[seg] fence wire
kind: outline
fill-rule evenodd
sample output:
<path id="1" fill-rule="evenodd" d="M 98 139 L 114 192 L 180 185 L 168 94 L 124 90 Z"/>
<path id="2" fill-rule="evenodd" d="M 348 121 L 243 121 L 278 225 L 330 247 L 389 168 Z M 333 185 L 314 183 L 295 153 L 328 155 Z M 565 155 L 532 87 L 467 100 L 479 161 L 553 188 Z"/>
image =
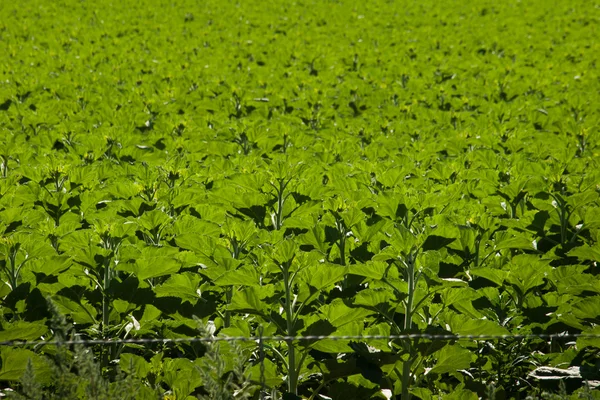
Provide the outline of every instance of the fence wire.
<path id="1" fill-rule="evenodd" d="M 265 342 L 313 341 L 322 340 L 353 340 L 360 341 L 383 340 L 412 340 L 419 339 L 447 341 L 465 340 L 478 341 L 490 341 L 510 339 L 519 340 L 535 339 L 550 340 L 570 340 L 582 338 L 600 338 L 600 334 L 583 333 L 523 334 L 487 335 L 434 334 L 420 333 L 393 335 L 341 335 L 337 336 L 323 335 L 291 336 L 262 336 L 263 330 L 262 326 L 258 328 L 258 336 L 218 336 L 171 338 L 141 338 L 119 339 L 98 339 L 86 340 L 82 339 L 64 340 L 14 340 L 0 341 L 0 347 L 5 346 L 20 347 L 54 345 L 58 346 L 81 345 L 89 345 L 142 344 L 168 344 L 191 343 L 230 342 L 240 341 L 247 342 L 256 342 L 258 346 L 258 359 L 260 375 L 258 382 L 259 386 L 259 398 L 263 400 L 268 397 L 265 373 Z"/>
<path id="2" fill-rule="evenodd" d="M 61 346 L 74 345 L 104 345 L 127 344 L 168 344 L 189 343 L 232 342 L 238 341 L 247 342 L 251 341 L 259 343 L 266 342 L 306 341 L 329 340 L 355 340 L 359 341 L 382 340 L 407 340 L 420 339 L 445 341 L 464 340 L 478 341 L 476 340 L 490 341 L 508 339 L 522 340 L 533 339 L 553 340 L 558 339 L 600 338 L 600 334 L 581 333 L 531 334 L 477 335 L 443 334 L 436 334 L 417 333 L 413 334 L 389 335 L 341 335 L 337 336 L 323 335 L 291 336 L 217 336 L 173 338 L 141 338 L 119 339 L 87 339 L 57 340 L 16 340 L 0 341 L 0 346 L 9 346 L 18 347 L 48 345 L 57 345 Z"/>

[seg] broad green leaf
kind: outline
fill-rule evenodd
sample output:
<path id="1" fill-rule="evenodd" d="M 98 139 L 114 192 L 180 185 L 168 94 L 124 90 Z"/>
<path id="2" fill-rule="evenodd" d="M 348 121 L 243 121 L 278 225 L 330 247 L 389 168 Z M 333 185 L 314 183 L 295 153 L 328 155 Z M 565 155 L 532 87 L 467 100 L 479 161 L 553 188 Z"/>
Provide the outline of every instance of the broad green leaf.
<path id="1" fill-rule="evenodd" d="M 200 281 L 200 277 L 196 274 L 189 272 L 185 272 L 183 273 L 175 274 L 170 277 L 163 283 L 154 289 L 157 297 L 171 297 L 180 298 L 184 301 L 188 301 L 193 304 L 200 298 L 201 294 L 199 289 Z"/>
<path id="2" fill-rule="evenodd" d="M 484 319 L 474 319 L 466 315 L 445 312 L 442 318 L 448 325 L 452 333 L 462 335 L 507 335 L 510 333 L 507 329 L 492 321 Z"/>
<path id="3" fill-rule="evenodd" d="M 264 287 L 248 286 L 242 289 L 235 291 L 229 309 L 234 311 L 251 313 L 256 314 L 261 314 L 265 311 L 266 305 L 262 300 L 268 293 Z"/>
<path id="4" fill-rule="evenodd" d="M 139 280 L 143 280 L 173 274 L 179 271 L 181 264 L 174 256 L 173 251 L 163 247 L 162 248 L 152 247 L 146 247 L 142 249 L 140 257 L 136 259 L 131 263 L 120 263 L 117 269 L 124 271 L 134 273 Z"/>
<path id="5" fill-rule="evenodd" d="M 145 378 L 151 369 L 151 365 L 143 357 L 130 353 L 122 353 L 120 357 L 119 364 L 121 369 L 128 374 L 130 374 L 139 378 Z"/>
<path id="6" fill-rule="evenodd" d="M 600 348 L 600 330 L 600 326 L 594 326 L 596 327 L 585 329 L 582 334 L 594 335 L 598 335 L 599 337 L 581 337 L 577 338 L 577 348 L 581 350 L 587 347 L 591 347 Z"/>
<path id="7" fill-rule="evenodd" d="M 331 339 L 321 339 L 310 346 L 317 350 L 328 353 L 343 353 L 350 352 L 351 348 L 348 346 L 349 340 Z M 364 322 L 356 320 L 341 326 L 332 333 L 332 336 L 359 336 L 363 334 L 363 330 Z"/>
<path id="8" fill-rule="evenodd" d="M 455 400 L 478 400 L 480 397 L 475 392 L 465 389 L 457 389 L 459 390 L 454 390 L 450 393 L 446 395 L 445 396 L 446 399 Z"/>
<path id="9" fill-rule="evenodd" d="M 441 296 L 444 303 L 445 304 L 454 308 L 460 312 L 476 319 L 484 316 L 472 306 L 472 301 L 480 298 L 483 294 L 467 287 L 463 287 L 461 288 L 448 288 L 443 290 Z"/>
<path id="10" fill-rule="evenodd" d="M 299 240 L 302 244 L 306 244 L 314 246 L 317 250 L 324 254 L 328 251 L 329 246 L 326 242 L 325 230 L 323 226 L 319 225 L 315 225 L 314 227 L 308 229 L 308 232 L 300 236 Z"/>
<path id="11" fill-rule="evenodd" d="M 286 239 L 276 244 L 276 249 L 273 256 L 273 259 L 280 264 L 283 264 L 293 260 L 298 250 L 296 243 L 292 240 Z"/>
<path id="12" fill-rule="evenodd" d="M 146 304 L 144 307 L 144 311 L 142 316 L 140 320 L 141 323 L 146 323 L 158 320 L 158 319 L 162 313 L 159 309 L 154 306 L 150 304 Z"/>
<path id="13" fill-rule="evenodd" d="M 503 240 L 499 242 L 496 246 L 496 250 L 507 249 L 512 249 L 533 250 L 537 250 L 536 245 L 534 241 L 528 237 L 521 235 L 515 237 Z"/>
<path id="14" fill-rule="evenodd" d="M 424 251 L 435 250 L 439 250 L 444 247 L 452 243 L 456 239 L 452 238 L 449 238 L 436 235 L 429 235 L 426 239 L 422 245 L 422 250 Z"/>
<path id="15" fill-rule="evenodd" d="M 458 345 L 447 345 L 433 355 L 437 360 L 434 367 L 426 373 L 430 374 L 434 373 L 437 374 L 442 374 L 451 372 L 455 372 L 462 369 L 468 369 L 473 358 L 473 354 L 468 350 Z"/>
<path id="16" fill-rule="evenodd" d="M 505 281 L 507 281 L 520 289 L 523 294 L 540 285 L 544 284 L 544 280 L 552 270 L 548 261 L 541 260 L 535 256 L 525 255 L 520 255 L 512 258 L 511 263 L 509 266 L 510 271 Z"/>
<path id="17" fill-rule="evenodd" d="M 184 232 L 177 235 L 175 239 L 176 244 L 182 248 L 191 250 L 198 254 L 211 254 L 212 252 L 210 248 L 206 248 L 209 240 L 216 240 L 211 237 L 217 237 L 220 233 L 220 228 L 212 223 L 206 223 L 206 229 L 201 233 L 188 233 Z"/>
<path id="18" fill-rule="evenodd" d="M 217 278 L 213 280 L 213 284 L 220 286 L 243 285 L 260 285 L 260 275 L 255 266 L 242 266 L 237 269 L 233 270 L 226 271 L 221 275 Z"/>
<path id="19" fill-rule="evenodd" d="M 114 310 L 121 314 L 126 314 L 136 309 L 137 305 L 124 300 L 119 299 L 115 299 L 112 303 Z"/>
<path id="20" fill-rule="evenodd" d="M 487 267 L 478 268 L 469 270 L 469 273 L 472 275 L 481 277 L 486 279 L 494 283 L 499 286 L 502 286 L 509 273 L 506 271 Z"/>
<path id="21" fill-rule="evenodd" d="M 271 387 L 275 387 L 281 384 L 283 380 L 283 378 L 279 372 L 277 364 L 266 358 L 262 363 L 262 365 L 258 363 L 252 366 L 249 370 L 250 378 L 255 381 L 260 381 L 264 377 L 265 384 Z"/>
<path id="22" fill-rule="evenodd" d="M 391 301 L 395 298 L 391 291 L 387 290 L 366 289 L 360 292 L 356 295 L 354 303 L 355 305 L 365 307 L 369 309 L 376 309 L 382 311 L 386 311 L 390 306 Z"/>
<path id="23" fill-rule="evenodd" d="M 589 261 L 600 262 L 600 249 L 598 245 L 592 246 L 585 244 L 584 245 L 576 247 L 569 251 L 567 255 L 572 256 L 579 258 L 582 261 Z"/>
<path id="24" fill-rule="evenodd" d="M 348 267 L 348 273 L 351 274 L 362 276 L 373 279 L 378 280 L 382 279 L 388 267 L 387 263 L 380 261 L 370 261 L 365 263 L 359 264 L 353 264 Z"/>
<path id="25" fill-rule="evenodd" d="M 364 318 L 374 313 L 373 311 L 360 308 L 351 308 L 345 305 L 341 299 L 336 299 L 330 304 L 322 306 L 319 310 L 325 321 L 327 321 L 336 327 L 339 327 L 350 322 L 364 320 Z"/>
<path id="26" fill-rule="evenodd" d="M 432 400 L 437 399 L 437 395 L 435 398 L 433 394 L 430 389 L 426 388 L 416 387 L 418 388 L 410 388 L 410 393 L 414 395 L 415 396 L 417 396 L 423 400 Z"/>
<path id="27" fill-rule="evenodd" d="M 348 270 L 347 267 L 326 263 L 316 265 L 312 265 L 305 268 L 299 273 L 298 278 L 312 288 L 316 289 L 318 291 L 323 290 L 342 280 Z"/>
<path id="28" fill-rule="evenodd" d="M 96 322 L 97 312 L 95 308 L 83 299 L 77 302 L 63 296 L 56 296 L 53 300 L 56 304 L 61 312 L 62 313 L 71 317 L 75 323 L 82 324 L 93 324 Z"/>
<path id="29" fill-rule="evenodd" d="M 585 319 L 594 320 L 598 321 L 600 306 L 600 296 L 593 296 L 584 298 L 576 302 L 572 306 L 572 312 L 574 316 L 581 319 Z"/>
<path id="30" fill-rule="evenodd" d="M 202 384 L 200 373 L 196 365 L 190 360 L 183 358 L 179 358 L 177 359 L 167 359 L 163 360 L 163 376 L 164 382 L 172 388 L 176 398 L 185 398 L 190 394 L 198 387 Z"/>
<path id="31" fill-rule="evenodd" d="M 14 348 L 4 347 L 0 352 L 0 356 L 2 360 L 2 365 L 0 369 L 0 381 L 16 381 L 20 380 L 25 372 L 29 360 L 32 364 L 35 372 L 36 380 L 41 383 L 50 384 L 51 372 L 50 363 L 41 356 L 29 350 L 20 348 Z"/>
<path id="32" fill-rule="evenodd" d="M 151 211 L 143 213 L 140 217 L 137 218 L 137 222 L 140 227 L 148 231 L 150 231 L 161 228 L 172 221 L 171 217 L 163 212 L 155 209 Z"/>
<path id="33" fill-rule="evenodd" d="M 34 340 L 38 339 L 48 331 L 47 327 L 42 321 L 38 322 L 16 321 L 18 322 L 3 324 L 3 329 L 0 333 L 0 341 L 25 340 Z"/>
<path id="34" fill-rule="evenodd" d="M 34 263 L 32 266 L 32 271 L 42 273 L 48 276 L 57 275 L 70 267 L 72 262 L 70 258 L 66 255 L 52 255 L 54 256 L 45 257 L 40 260 L 40 262 Z"/>

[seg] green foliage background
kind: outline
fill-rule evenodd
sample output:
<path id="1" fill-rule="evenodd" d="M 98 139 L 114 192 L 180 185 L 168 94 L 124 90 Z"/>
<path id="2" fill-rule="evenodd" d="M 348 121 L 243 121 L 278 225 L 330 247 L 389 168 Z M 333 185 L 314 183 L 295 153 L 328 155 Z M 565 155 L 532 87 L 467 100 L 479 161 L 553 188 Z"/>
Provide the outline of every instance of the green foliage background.
<path id="1" fill-rule="evenodd" d="M 599 112 L 600 82 L 598 71 L 600 5 L 584 1 L 304 1 L 120 1 L 0 1 L 0 341 L 57 338 L 45 300 L 48 295 L 73 326 L 75 338 L 177 338 L 197 335 L 198 319 L 216 335 L 251 336 L 262 326 L 266 335 L 381 335 L 417 332 L 468 334 L 599 333 L 600 281 L 598 277 L 600 212 Z M 329 341 L 269 343 L 264 382 L 267 387 L 307 398 L 382 398 L 387 390 L 400 398 L 478 398 L 493 384 L 499 397 L 520 398 L 545 389 L 529 373 L 539 366 L 580 367 L 583 379 L 599 379 L 598 338 L 570 342 L 526 340 L 432 342 L 428 341 Z M 206 395 L 205 347 L 185 344 L 174 346 L 117 346 L 92 348 L 107 377 L 116 364 L 154 390 L 170 391 L 178 398 Z M 30 361 L 42 383 L 52 387 L 49 363 L 56 355 L 50 350 L 1 347 L 0 381 L 16 386 Z M 234 353 L 245 360 L 250 381 L 259 387 L 260 356 L 255 343 L 246 343 Z M 235 363 L 228 344 L 222 344 L 221 378 L 230 383 Z"/>

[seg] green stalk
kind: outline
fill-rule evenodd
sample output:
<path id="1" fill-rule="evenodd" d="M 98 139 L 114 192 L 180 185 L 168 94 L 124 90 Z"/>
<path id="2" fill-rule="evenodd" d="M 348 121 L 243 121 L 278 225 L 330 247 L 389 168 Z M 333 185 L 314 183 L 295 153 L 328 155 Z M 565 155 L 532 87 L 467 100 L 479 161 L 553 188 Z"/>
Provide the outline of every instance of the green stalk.
<path id="1" fill-rule="evenodd" d="M 282 218 L 284 202 L 284 198 L 283 194 L 284 188 L 283 182 L 280 182 L 280 187 L 278 191 L 278 206 L 276 220 L 276 228 L 277 230 L 281 229 L 282 225 Z"/>
<path id="2" fill-rule="evenodd" d="M 414 294 L 416 285 L 415 268 L 415 255 L 411 254 L 410 253 L 405 263 L 407 269 L 408 291 L 408 296 L 406 304 L 404 324 L 404 331 L 405 333 L 412 328 L 412 319 L 414 298 Z M 407 360 L 403 362 L 402 385 L 402 400 L 410 400 L 411 396 L 409 392 L 410 378 L 410 374 L 413 361 L 412 354 L 412 344 L 408 339 L 406 342 L 406 351 L 410 357 Z"/>
<path id="3" fill-rule="evenodd" d="M 565 244 L 567 240 L 567 234 L 568 222 L 570 215 L 567 202 L 561 197 L 553 195 L 552 196 L 555 202 L 557 211 L 560 220 L 561 246 Z"/>
<path id="4" fill-rule="evenodd" d="M 282 267 L 284 283 L 285 297 L 285 308 L 287 327 L 287 336 L 291 337 L 295 336 L 295 325 L 291 289 L 292 284 L 289 273 L 291 262 L 287 261 Z M 292 339 L 287 339 L 286 341 L 288 348 L 288 392 L 297 395 L 297 388 L 298 372 L 296 369 L 296 363 L 295 359 L 296 357 L 294 344 Z"/>
<path id="5" fill-rule="evenodd" d="M 291 179 L 286 182 L 284 179 L 277 179 L 279 186 L 277 186 L 271 182 L 271 185 L 275 190 L 277 198 L 277 208 L 275 214 L 275 219 L 271 218 L 274 226 L 274 229 L 279 230 L 281 229 L 283 221 L 283 210 L 286 198 L 290 195 L 288 193 L 287 197 L 284 193 Z"/>
<path id="6" fill-rule="evenodd" d="M 567 239 L 567 228 L 569 216 L 566 209 L 566 204 L 565 207 L 560 214 L 561 224 L 561 244 L 563 245 L 566 243 Z"/>
<path id="7" fill-rule="evenodd" d="M 8 167 L 8 156 L 2 155 L 0 155 L 0 168 L 2 175 L 3 179 L 7 177 Z"/>
<path id="8" fill-rule="evenodd" d="M 230 286 L 226 288 L 226 308 L 224 316 L 224 327 L 226 328 L 230 327 L 231 313 L 228 308 L 232 300 L 234 287 Z M 243 246 L 243 243 L 238 242 L 237 238 L 235 236 L 230 239 L 231 248 L 230 251 L 233 259 L 238 259 Z"/>
<path id="9" fill-rule="evenodd" d="M 16 289 L 18 277 L 18 271 L 16 265 L 16 257 L 18 250 L 18 245 L 10 246 L 8 252 L 9 252 L 8 256 L 10 268 L 8 276 L 12 291 Z"/>
<path id="10" fill-rule="evenodd" d="M 343 267 L 344 266 L 346 265 L 345 256 L 345 244 L 346 238 L 344 233 L 341 238 L 338 245 L 340 253 L 340 263 Z"/>
<path id="11" fill-rule="evenodd" d="M 340 263 L 343 267 L 346 265 L 345 254 L 345 247 L 346 235 L 347 231 L 343 219 L 336 217 L 336 222 L 335 220 L 336 228 L 340 234 L 340 238 L 337 244 L 340 254 Z M 342 283 L 342 288 L 344 291 L 347 287 L 347 280 L 348 278 L 346 274 Z"/>
<path id="12" fill-rule="evenodd" d="M 110 266 L 111 258 L 106 258 L 104 261 L 103 293 L 102 304 L 102 333 L 103 339 L 107 339 L 110 311 L 110 299 L 109 295 L 110 283 Z M 103 351 L 102 367 L 108 366 L 108 351 Z"/>
<path id="13" fill-rule="evenodd" d="M 224 320 L 224 327 L 226 328 L 230 327 L 231 312 L 228 310 L 228 306 L 229 306 L 232 300 L 233 292 L 233 286 L 230 286 L 226 288 L 226 302 L 227 306 L 225 311 Z"/>
<path id="14" fill-rule="evenodd" d="M 409 257 L 406 264 L 407 269 L 408 291 L 408 296 L 406 305 L 404 325 L 404 330 L 408 330 L 412 328 L 412 310 L 414 299 L 415 282 L 414 269 L 415 265 L 411 255 Z"/>
<path id="15" fill-rule="evenodd" d="M 410 380 L 410 376 L 411 362 L 410 357 L 409 359 L 403 362 L 402 383 L 402 392 L 401 397 L 403 400 L 405 399 L 409 400 L 411 398 L 411 394 L 409 392 L 408 388 Z"/>

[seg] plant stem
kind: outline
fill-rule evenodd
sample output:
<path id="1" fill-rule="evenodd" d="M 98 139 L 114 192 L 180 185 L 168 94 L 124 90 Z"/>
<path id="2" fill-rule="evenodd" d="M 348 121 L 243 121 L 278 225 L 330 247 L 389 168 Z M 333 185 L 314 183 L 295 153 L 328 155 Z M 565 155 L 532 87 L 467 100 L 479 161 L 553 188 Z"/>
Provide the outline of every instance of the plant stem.
<path id="1" fill-rule="evenodd" d="M 290 278 L 289 269 L 291 265 L 291 260 L 282 265 L 285 295 L 285 308 L 287 327 L 287 336 L 291 337 L 295 336 L 295 322 L 293 310 L 292 295 L 292 283 Z M 293 340 L 290 339 L 286 340 L 288 348 L 288 392 L 297 395 L 297 387 L 298 371 L 296 370 L 295 351 Z"/>
<path id="2" fill-rule="evenodd" d="M 412 328 L 412 320 L 414 296 L 416 286 L 415 269 L 415 262 L 416 255 L 412 254 L 409 254 L 405 263 L 407 273 L 408 289 L 408 296 L 406 304 L 404 324 L 404 331 L 405 333 Z M 407 360 L 403 362 L 402 385 L 402 400 L 410 400 L 411 396 L 409 392 L 410 380 L 410 374 L 413 361 L 412 352 L 412 343 L 407 339 L 405 349 L 409 356 Z"/>
<path id="3" fill-rule="evenodd" d="M 403 362 L 402 383 L 402 392 L 401 396 L 402 400 L 408 400 L 411 398 L 411 394 L 409 392 L 410 374 L 411 364 L 411 360 L 409 357 L 409 359 Z"/>
<path id="4" fill-rule="evenodd" d="M 110 299 L 109 295 L 110 283 L 110 268 L 111 258 L 107 257 L 104 261 L 103 293 L 102 304 L 102 335 L 105 340 L 108 334 L 108 329 L 110 313 Z M 108 351 L 105 349 L 103 352 L 102 367 L 108 366 Z"/>
<path id="5" fill-rule="evenodd" d="M 407 269 L 408 291 L 408 296 L 406 305 L 404 325 L 404 330 L 410 330 L 412 327 L 412 310 L 414 299 L 415 284 L 414 267 L 415 267 L 414 262 L 412 259 L 412 255 L 409 255 L 406 264 Z"/>
<path id="6" fill-rule="evenodd" d="M 233 294 L 233 286 L 229 286 L 226 290 L 226 304 L 227 306 L 225 311 L 224 320 L 224 327 L 227 328 L 230 326 L 231 313 L 228 309 L 228 307 L 231 303 Z"/>

